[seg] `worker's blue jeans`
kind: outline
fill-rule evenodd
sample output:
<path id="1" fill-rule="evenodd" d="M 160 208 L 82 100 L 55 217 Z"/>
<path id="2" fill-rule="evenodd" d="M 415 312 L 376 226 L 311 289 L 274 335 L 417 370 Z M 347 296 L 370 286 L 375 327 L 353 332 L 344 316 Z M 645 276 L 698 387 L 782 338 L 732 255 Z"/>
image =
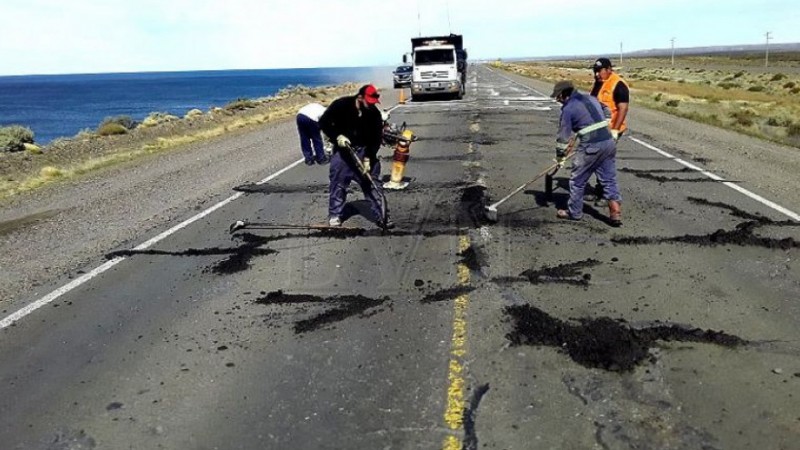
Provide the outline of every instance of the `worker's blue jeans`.
<path id="1" fill-rule="evenodd" d="M 329 189 L 329 217 L 341 217 L 346 203 L 347 189 L 353 179 L 357 180 L 366 198 L 370 203 L 374 221 L 378 222 L 381 218 L 381 203 L 382 199 L 381 192 L 382 186 L 379 181 L 381 166 L 377 158 L 371 165 L 370 175 L 373 179 L 378 192 L 374 192 L 372 183 L 358 172 L 357 167 L 346 149 L 336 148 L 331 159 L 329 178 L 330 182 Z M 364 148 L 356 148 L 357 157 L 364 159 Z"/>
<path id="2" fill-rule="evenodd" d="M 320 162 L 325 160 L 324 148 L 318 123 L 312 119 L 302 114 L 298 114 L 296 118 L 297 127 L 300 138 L 301 150 L 303 154 L 304 158 L 307 163 L 315 161 Z M 312 150 L 312 143 L 313 145 L 313 153 Z"/>
<path id="3" fill-rule="evenodd" d="M 570 195 L 568 206 L 570 217 L 574 219 L 580 219 L 583 214 L 583 200 L 585 187 L 592 174 L 596 174 L 598 180 L 602 186 L 604 193 L 603 197 L 608 200 L 621 201 L 621 196 L 617 185 L 615 161 L 616 151 L 616 143 L 611 139 L 597 143 L 578 145 L 573 162 L 569 184 L 570 190 Z"/>

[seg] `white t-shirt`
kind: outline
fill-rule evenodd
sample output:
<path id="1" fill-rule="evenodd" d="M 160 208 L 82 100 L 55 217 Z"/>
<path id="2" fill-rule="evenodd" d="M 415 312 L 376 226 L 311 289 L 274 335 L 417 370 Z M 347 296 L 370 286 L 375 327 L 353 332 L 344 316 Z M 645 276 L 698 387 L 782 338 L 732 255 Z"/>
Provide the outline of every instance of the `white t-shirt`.
<path id="1" fill-rule="evenodd" d="M 303 115 L 317 122 L 326 109 L 324 106 L 318 103 L 311 103 L 299 109 L 298 113 Z"/>

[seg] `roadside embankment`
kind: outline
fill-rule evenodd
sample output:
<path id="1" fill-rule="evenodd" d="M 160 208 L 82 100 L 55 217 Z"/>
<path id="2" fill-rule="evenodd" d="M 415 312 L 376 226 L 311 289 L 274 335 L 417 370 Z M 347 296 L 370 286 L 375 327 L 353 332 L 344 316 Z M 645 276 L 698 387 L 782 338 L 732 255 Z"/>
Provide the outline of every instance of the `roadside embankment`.
<path id="1" fill-rule="evenodd" d="M 283 90 L 272 96 L 253 100 L 245 99 L 236 100 L 221 108 L 213 108 L 207 112 L 192 110 L 184 118 L 155 113 L 130 130 L 121 130 L 120 134 L 103 135 L 99 126 L 97 132 L 82 132 L 74 137 L 59 139 L 44 147 L 12 153 L 0 153 L 0 201 L 16 194 L 61 180 L 73 178 L 89 172 L 157 153 L 183 147 L 187 144 L 215 139 L 223 135 L 252 128 L 267 123 L 292 117 L 301 105 L 314 101 L 325 104 L 342 95 L 350 94 L 358 87 L 354 83 L 335 86 L 309 88 L 301 86 Z"/>

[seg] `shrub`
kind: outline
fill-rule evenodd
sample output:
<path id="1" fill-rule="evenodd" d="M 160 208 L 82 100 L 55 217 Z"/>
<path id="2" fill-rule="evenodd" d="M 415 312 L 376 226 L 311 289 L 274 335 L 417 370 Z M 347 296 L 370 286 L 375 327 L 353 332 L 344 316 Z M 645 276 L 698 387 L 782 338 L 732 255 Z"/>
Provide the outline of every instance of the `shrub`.
<path id="1" fill-rule="evenodd" d="M 787 128 L 787 136 L 792 137 L 796 137 L 800 136 L 800 124 L 796 123 L 791 123 Z"/>
<path id="2" fill-rule="evenodd" d="M 127 130 L 132 130 L 139 124 L 129 116 L 125 115 L 120 116 L 106 117 L 101 123 L 98 128 L 98 135 L 100 129 L 107 125 L 112 124 L 119 125 L 123 127 Z"/>
<path id="3" fill-rule="evenodd" d="M 198 109 L 191 109 L 193 110 L 188 111 L 185 116 L 186 119 L 190 119 L 204 115 L 202 111 Z"/>
<path id="4" fill-rule="evenodd" d="M 795 94 L 800 93 L 800 86 L 796 87 L 795 87 L 790 90 L 790 93 Z"/>
<path id="5" fill-rule="evenodd" d="M 761 92 L 765 90 L 766 88 L 763 86 L 759 85 L 755 85 L 748 88 L 747 90 L 751 92 Z"/>
<path id="6" fill-rule="evenodd" d="M 769 80 L 772 81 L 779 81 L 786 78 L 786 75 L 785 75 L 781 73 L 777 73 Z"/>
<path id="7" fill-rule="evenodd" d="M 659 93 L 654 96 L 654 100 L 657 102 L 661 101 L 663 94 L 661 93 Z"/>
<path id="8" fill-rule="evenodd" d="M 257 107 L 257 103 L 250 99 L 240 98 L 236 100 L 229 103 L 225 105 L 224 109 L 229 110 L 244 110 Z"/>
<path id="9" fill-rule="evenodd" d="M 175 116 L 168 113 L 160 112 L 153 112 L 146 118 L 142 122 L 141 126 L 146 127 L 150 127 L 154 126 L 179 119 Z"/>
<path id="10" fill-rule="evenodd" d="M 727 90 L 733 88 L 739 88 L 740 86 L 739 84 L 730 82 L 723 81 L 718 83 L 717 86 Z"/>
<path id="11" fill-rule="evenodd" d="M 745 73 L 744 71 L 740 71 L 733 75 L 733 78 L 739 78 L 746 74 Z"/>
<path id="12" fill-rule="evenodd" d="M 669 100 L 664 104 L 669 107 L 678 107 L 680 102 L 681 101 L 677 100 L 673 99 L 674 100 Z"/>
<path id="13" fill-rule="evenodd" d="M 730 113 L 729 116 L 734 119 L 735 123 L 747 127 L 752 126 L 754 123 L 753 119 L 757 116 L 752 110 L 746 109 L 742 109 Z"/>
<path id="14" fill-rule="evenodd" d="M 796 85 L 796 83 L 792 81 L 789 81 L 783 85 L 783 88 L 788 89 L 794 88 Z"/>
<path id="15" fill-rule="evenodd" d="M 118 123 L 112 122 L 108 122 L 103 124 L 97 129 L 96 133 L 101 136 L 105 136 L 126 134 L 128 132 L 128 128 Z"/>
<path id="16" fill-rule="evenodd" d="M 0 152 L 13 152 L 25 150 L 24 144 L 34 144 L 34 133 L 29 128 L 18 125 L 11 125 L 4 127 L 0 127 Z"/>

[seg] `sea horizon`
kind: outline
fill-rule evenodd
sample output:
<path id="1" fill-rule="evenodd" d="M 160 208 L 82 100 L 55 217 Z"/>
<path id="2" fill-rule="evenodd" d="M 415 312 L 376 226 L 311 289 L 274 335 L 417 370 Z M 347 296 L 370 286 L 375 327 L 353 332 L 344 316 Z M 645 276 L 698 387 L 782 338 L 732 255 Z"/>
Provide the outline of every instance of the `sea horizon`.
<path id="1" fill-rule="evenodd" d="M 181 117 L 192 108 L 206 111 L 214 107 L 221 107 L 240 98 L 256 99 L 273 95 L 282 89 L 292 86 L 316 87 L 350 82 L 386 85 L 390 84 L 392 67 L 334 67 L 330 68 L 202 70 L 190 71 L 109 72 L 105 73 L 72 74 L 0 75 L 0 126 L 21 125 L 32 129 L 37 145 L 46 145 L 56 139 L 72 137 L 84 130 L 93 130 L 107 117 L 128 116 L 139 122 L 153 112 L 163 112 Z"/>

